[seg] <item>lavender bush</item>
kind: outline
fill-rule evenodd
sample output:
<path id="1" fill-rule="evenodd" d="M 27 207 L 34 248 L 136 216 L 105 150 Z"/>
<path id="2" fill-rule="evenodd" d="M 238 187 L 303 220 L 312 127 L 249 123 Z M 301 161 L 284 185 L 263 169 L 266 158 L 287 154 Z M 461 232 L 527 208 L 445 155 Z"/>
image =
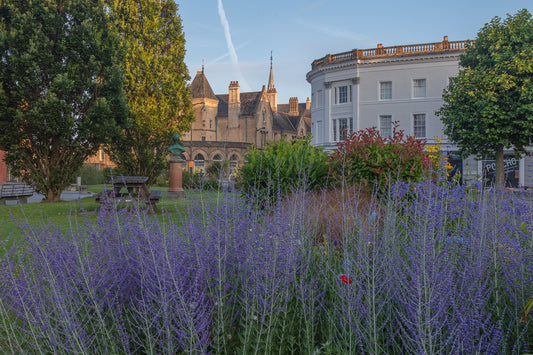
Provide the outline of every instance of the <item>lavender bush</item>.
<path id="1" fill-rule="evenodd" d="M 529 323 L 520 323 L 521 309 L 533 293 L 533 203 L 530 196 L 483 190 L 476 187 L 446 186 L 422 183 L 416 185 L 396 184 L 390 190 L 390 196 L 372 204 L 372 212 L 352 199 L 335 207 L 342 225 L 341 242 L 309 216 L 318 195 L 298 194 L 267 210 L 233 192 L 219 198 L 191 200 L 188 211 L 178 218 L 170 216 L 162 222 L 139 211 L 122 211 L 110 206 L 101 210 L 96 223 L 75 222 L 66 234 L 49 225 L 23 227 L 25 238 L 8 249 L 0 260 L 0 347 L 4 353 L 87 353 L 162 354 L 189 353 L 242 354 L 287 353 L 324 354 L 329 353 L 520 354 L 531 350 Z M 316 230 L 325 231 L 318 240 Z"/>

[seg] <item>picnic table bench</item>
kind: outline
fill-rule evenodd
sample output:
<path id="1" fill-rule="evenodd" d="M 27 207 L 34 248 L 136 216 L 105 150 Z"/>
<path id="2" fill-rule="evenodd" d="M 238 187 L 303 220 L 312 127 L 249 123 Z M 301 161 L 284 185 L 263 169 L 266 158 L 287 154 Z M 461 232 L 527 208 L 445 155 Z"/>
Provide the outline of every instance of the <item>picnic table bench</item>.
<path id="1" fill-rule="evenodd" d="M 162 191 L 158 190 L 149 191 L 146 182 L 148 181 L 148 177 L 136 176 L 118 176 L 107 182 L 113 185 L 113 190 L 105 189 L 95 196 L 96 201 L 100 203 L 106 201 L 114 203 L 129 203 L 136 202 L 145 203 L 154 213 L 156 210 L 156 203 L 162 198 Z M 122 193 L 121 189 L 126 189 L 128 193 Z"/>
<path id="2" fill-rule="evenodd" d="M 26 203 L 28 202 L 28 198 L 34 194 L 34 190 L 33 187 L 25 183 L 5 183 L 0 185 L 0 205 L 6 205 L 7 200 L 16 200 L 17 202 Z"/>

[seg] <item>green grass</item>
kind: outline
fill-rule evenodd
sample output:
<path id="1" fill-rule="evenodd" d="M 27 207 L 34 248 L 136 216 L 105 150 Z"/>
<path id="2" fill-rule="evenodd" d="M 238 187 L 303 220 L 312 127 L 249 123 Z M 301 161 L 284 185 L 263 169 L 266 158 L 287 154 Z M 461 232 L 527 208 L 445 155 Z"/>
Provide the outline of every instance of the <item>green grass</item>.
<path id="1" fill-rule="evenodd" d="M 86 222 L 95 222 L 100 205 L 91 196 L 80 200 L 66 202 L 50 203 L 43 202 L 39 203 L 23 204 L 0 205 L 0 257 L 5 252 L 5 248 L 8 248 L 15 240 L 20 239 L 22 235 L 19 227 L 23 225 L 37 226 L 51 223 L 66 232 L 71 226 L 75 227 L 78 224 L 82 224 Z M 157 204 L 158 212 L 154 217 L 162 221 L 172 221 L 178 224 L 180 219 L 187 207 L 188 199 L 169 200 L 163 199 Z M 201 192 L 187 191 L 187 195 L 193 198 L 217 198 L 217 192 L 209 192 L 205 193 Z M 88 190 L 94 193 L 98 193 L 104 188 L 103 184 L 99 185 L 89 185 Z M 152 189 L 165 191 L 169 188 L 161 187 L 153 187 Z"/>

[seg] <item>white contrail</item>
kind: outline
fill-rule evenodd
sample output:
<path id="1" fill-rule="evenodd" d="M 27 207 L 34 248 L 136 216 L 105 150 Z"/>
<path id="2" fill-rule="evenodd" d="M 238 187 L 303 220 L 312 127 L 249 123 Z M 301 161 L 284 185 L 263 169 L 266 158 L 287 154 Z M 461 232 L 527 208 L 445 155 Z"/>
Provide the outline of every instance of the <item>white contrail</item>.
<path id="1" fill-rule="evenodd" d="M 229 52 L 226 53 L 214 59 L 207 63 L 208 65 L 216 63 L 230 56 Z M 250 43 L 250 41 L 246 41 L 246 42 L 236 47 L 235 49 L 238 50 L 244 47 Z"/>
<path id="2" fill-rule="evenodd" d="M 228 21 L 227 20 L 222 2 L 222 0 L 218 0 L 218 12 L 220 19 L 222 25 L 224 29 L 225 37 L 229 53 L 230 56 L 236 70 L 239 81 L 243 84 L 243 89 L 246 91 L 250 91 L 249 87 L 240 70 L 238 59 L 232 40 Z"/>

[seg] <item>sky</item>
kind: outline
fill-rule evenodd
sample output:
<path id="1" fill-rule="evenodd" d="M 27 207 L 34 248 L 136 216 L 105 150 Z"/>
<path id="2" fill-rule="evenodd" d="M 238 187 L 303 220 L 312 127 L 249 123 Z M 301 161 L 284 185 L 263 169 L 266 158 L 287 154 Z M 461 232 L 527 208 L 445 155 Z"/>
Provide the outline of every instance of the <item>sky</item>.
<path id="1" fill-rule="evenodd" d="M 311 86 L 306 80 L 306 75 L 311 69 L 312 61 L 328 55 L 358 49 L 375 48 L 379 43 L 386 46 L 439 42 L 447 35 L 450 41 L 475 39 L 479 31 L 495 16 L 505 19 L 508 14 L 514 14 L 522 8 L 533 13 L 533 2 L 529 0 L 456 0 L 439 1 L 431 0 L 381 1 L 353 0 L 176 0 L 178 5 L 186 40 L 186 53 L 185 60 L 192 80 L 203 64 L 205 74 L 215 94 L 226 94 L 231 81 L 239 81 L 241 92 L 261 90 L 263 85 L 268 85 L 271 50 L 275 86 L 278 93 L 278 103 L 288 103 L 290 97 L 297 97 L 301 103 L 311 96 Z"/>

